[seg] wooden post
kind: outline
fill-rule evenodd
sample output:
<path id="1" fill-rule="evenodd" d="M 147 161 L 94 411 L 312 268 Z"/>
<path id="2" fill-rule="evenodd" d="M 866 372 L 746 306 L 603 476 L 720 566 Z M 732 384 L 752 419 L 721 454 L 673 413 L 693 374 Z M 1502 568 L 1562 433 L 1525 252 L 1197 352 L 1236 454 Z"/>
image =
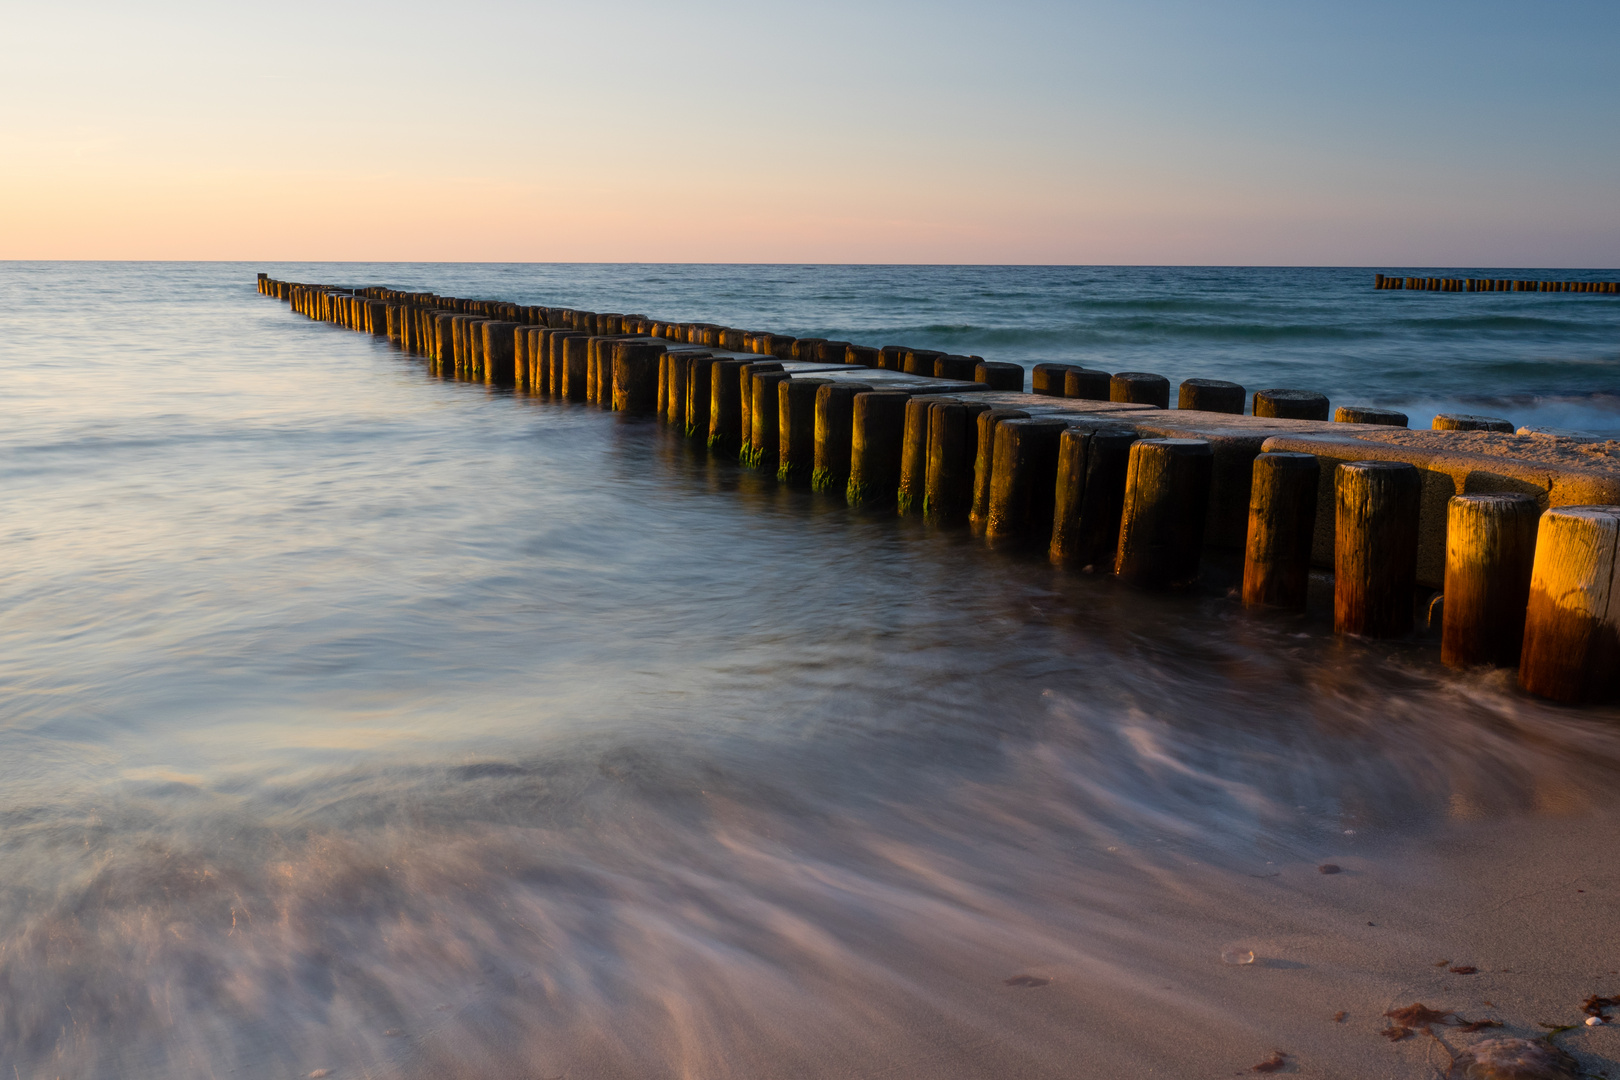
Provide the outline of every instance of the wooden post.
<path id="1" fill-rule="evenodd" d="M 524 370 L 522 376 L 522 386 L 531 394 L 542 395 L 549 391 L 546 381 L 546 372 L 544 360 L 544 329 L 531 324 L 523 327 L 519 333 L 524 343 L 523 355 L 524 361 Z"/>
<path id="2" fill-rule="evenodd" d="M 740 369 L 749 362 L 744 360 L 722 359 L 713 364 L 710 373 L 711 401 L 709 411 L 709 432 L 707 444 L 711 451 L 726 456 L 735 457 L 739 451 L 741 439 Z"/>
<path id="3" fill-rule="evenodd" d="M 547 379 L 552 397 L 567 397 L 567 340 L 572 337 L 586 338 L 583 332 L 564 328 L 558 328 L 548 332 L 546 339 L 545 358 L 548 370 Z M 583 370 L 580 376 L 581 394 L 583 386 Z"/>
<path id="4" fill-rule="evenodd" d="M 515 332 L 520 328 L 518 323 L 500 321 L 487 321 L 482 324 L 482 351 L 484 358 L 484 374 L 486 384 L 506 388 L 515 387 L 516 381 Z"/>
<path id="5" fill-rule="evenodd" d="M 1111 568 L 1117 549 L 1128 474 L 1131 446 L 1139 437 L 1133 429 L 1109 426 L 1090 431 L 1070 426 L 1060 436 L 1058 470 L 1055 485 L 1054 518 L 1050 555 L 1053 561 L 1090 570 L 1099 565 Z"/>
<path id="6" fill-rule="evenodd" d="M 756 371 L 750 381 L 753 401 L 750 410 L 750 434 L 747 464 L 765 469 L 774 475 L 777 471 L 780 441 L 780 392 L 782 384 L 791 380 L 791 374 L 777 370 L 773 371 Z"/>
<path id="7" fill-rule="evenodd" d="M 1327 421 L 1330 414 L 1328 397 L 1312 391 L 1281 389 L 1267 389 L 1254 392 L 1253 416 L 1301 420 Z"/>
<path id="8" fill-rule="evenodd" d="M 992 474 L 985 535 L 992 544 L 1013 544 L 1026 541 L 1037 542 L 1044 548 L 1049 548 L 1053 532 L 1054 500 L 1058 465 L 1060 437 L 1069 424 L 1059 419 L 1036 417 L 1003 420 L 996 424 Z"/>
<path id="9" fill-rule="evenodd" d="M 976 426 L 974 474 L 972 501 L 970 506 L 969 521 L 975 533 L 983 533 L 988 524 L 990 498 L 994 474 L 995 428 L 1001 420 L 1026 418 L 1030 415 L 1022 410 L 990 408 L 980 411 L 974 418 Z"/>
<path id="10" fill-rule="evenodd" d="M 683 433 L 689 438 L 706 438 L 710 429 L 710 411 L 712 400 L 713 367 L 719 360 L 706 353 L 698 353 L 690 355 L 686 362 L 687 373 L 686 408 Z"/>
<path id="11" fill-rule="evenodd" d="M 842 364 L 846 362 L 847 352 L 852 343 L 845 341 L 837 341 L 827 340 L 817 346 L 815 359 L 819 362 L 825 364 Z"/>
<path id="12" fill-rule="evenodd" d="M 907 392 L 883 390 L 857 394 L 854 399 L 849 478 L 846 489 L 846 497 L 850 507 L 879 507 L 893 504 L 897 494 Z"/>
<path id="13" fill-rule="evenodd" d="M 1146 588 L 1181 588 L 1196 584 L 1215 459 L 1209 442 L 1201 439 L 1138 439 L 1131 447 L 1126 492 L 1114 569 L 1121 580 Z"/>
<path id="14" fill-rule="evenodd" d="M 781 482 L 797 486 L 808 484 L 814 471 L 816 397 L 821 386 L 830 385 L 830 380 L 814 378 L 796 378 L 779 382 L 776 387 L 778 398 L 778 457 L 777 478 Z"/>
<path id="15" fill-rule="evenodd" d="M 1550 509 L 1542 515 L 1537 540 L 1519 671 L 1519 685 L 1529 693 L 1567 703 L 1603 701 L 1613 697 L 1620 679 L 1620 506 L 1568 506 Z"/>
<path id="16" fill-rule="evenodd" d="M 581 331 L 562 336 L 562 396 L 573 402 L 584 402 L 587 398 L 588 357 L 590 337 Z"/>
<path id="17" fill-rule="evenodd" d="M 1465 667 L 1482 664 L 1514 666 L 1520 657 L 1540 513 L 1537 499 L 1527 494 L 1479 494 L 1454 496 L 1448 502 L 1441 659 L 1449 667 Z"/>
<path id="18" fill-rule="evenodd" d="M 846 351 L 844 362 L 845 364 L 877 368 L 881 357 L 879 350 L 874 347 L 851 345 Z"/>
<path id="19" fill-rule="evenodd" d="M 635 414 L 653 414 L 656 409 L 658 363 L 666 348 L 663 344 L 620 340 L 611 346 L 611 405 L 614 410 Z"/>
<path id="20" fill-rule="evenodd" d="M 877 366 L 881 369 L 886 370 L 903 371 L 904 355 L 908 351 L 905 346 L 886 345 L 879 348 L 879 361 Z"/>
<path id="21" fill-rule="evenodd" d="M 1406 413 L 1369 406 L 1351 406 L 1341 405 L 1336 408 L 1334 415 L 1334 422 L 1370 424 L 1405 428 L 1409 423 Z"/>
<path id="22" fill-rule="evenodd" d="M 817 391 L 815 410 L 814 456 L 811 486 L 813 490 L 826 493 L 844 493 L 849 477 L 854 399 L 858 394 L 871 391 L 873 387 L 865 383 L 847 382 L 830 382 Z"/>
<path id="23" fill-rule="evenodd" d="M 990 407 L 986 403 L 940 397 L 928 409 L 928 458 L 924 485 L 923 514 L 928 521 L 938 524 L 963 523 L 968 519 L 973 497 L 974 469 L 977 456 L 977 415 Z"/>
<path id="24" fill-rule="evenodd" d="M 936 350 L 916 349 L 906 349 L 902 359 L 902 371 L 907 374 L 926 376 L 932 376 L 933 372 L 935 359 L 946 354 Z"/>
<path id="25" fill-rule="evenodd" d="M 1178 410 L 1194 410 L 1241 415 L 1245 411 L 1246 393 L 1244 387 L 1233 382 L 1202 378 L 1185 380 L 1180 384 L 1178 396 Z"/>
<path id="26" fill-rule="evenodd" d="M 932 375 L 936 378 L 949 379 L 955 381 L 970 382 L 975 381 L 977 366 L 982 360 L 974 356 L 951 355 L 942 355 L 935 358 Z"/>
<path id="27" fill-rule="evenodd" d="M 1031 370 L 1031 392 L 1038 395 L 1061 397 L 1065 392 L 1065 376 L 1068 371 L 1075 368 L 1075 365 L 1060 363 L 1036 363 Z"/>
<path id="28" fill-rule="evenodd" d="M 1422 478 L 1413 464 L 1384 461 L 1359 461 L 1340 464 L 1336 472 L 1335 582 L 1335 632 L 1372 637 L 1393 637 L 1405 635 L 1412 628 Z"/>
<path id="29" fill-rule="evenodd" d="M 1145 404 L 1168 409 L 1169 385 L 1167 378 L 1157 374 L 1138 372 L 1123 372 L 1112 375 L 1110 387 L 1110 400 L 1114 402 Z"/>
<path id="30" fill-rule="evenodd" d="M 1303 612 L 1306 606 L 1320 479 L 1320 463 L 1314 454 L 1274 452 L 1259 454 L 1253 463 L 1242 595 L 1244 605 L 1251 608 L 1270 607 Z"/>
<path id="31" fill-rule="evenodd" d="M 1432 430 L 1455 431 L 1484 431 L 1499 432 L 1511 434 L 1516 430 L 1512 423 L 1504 419 L 1468 414 L 1438 414 L 1431 423 Z"/>
<path id="32" fill-rule="evenodd" d="M 752 462 L 754 453 L 752 438 L 753 432 L 753 412 L 754 400 L 753 379 L 756 374 L 782 371 L 782 363 L 772 360 L 745 363 L 738 371 L 739 426 L 738 458 L 745 462 Z M 770 399 L 774 411 L 775 398 L 773 394 Z"/>
<path id="33" fill-rule="evenodd" d="M 928 466 L 931 406 L 938 402 L 956 400 L 952 398 L 933 395 L 911 396 L 905 404 L 901 463 L 897 494 L 898 511 L 902 514 L 922 513 L 926 498 L 926 479 Z"/>
<path id="34" fill-rule="evenodd" d="M 1005 391 L 1022 391 L 1024 386 L 1024 369 L 1019 365 L 1012 363 L 984 361 L 975 365 L 974 381 L 985 385 L 992 390 Z"/>
<path id="35" fill-rule="evenodd" d="M 1064 397 L 1087 400 L 1110 401 L 1112 377 L 1109 372 L 1075 367 L 1071 367 L 1064 375 Z"/>

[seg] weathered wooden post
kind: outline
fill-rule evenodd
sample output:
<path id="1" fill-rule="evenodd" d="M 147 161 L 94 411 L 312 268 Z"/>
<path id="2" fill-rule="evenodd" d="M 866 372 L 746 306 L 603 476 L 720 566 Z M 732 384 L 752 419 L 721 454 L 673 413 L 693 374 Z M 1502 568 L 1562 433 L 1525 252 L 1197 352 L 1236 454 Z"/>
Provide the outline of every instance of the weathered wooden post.
<path id="1" fill-rule="evenodd" d="M 1052 561 L 1088 569 L 1100 565 L 1111 569 L 1117 550 L 1129 468 L 1130 448 L 1139 437 L 1132 428 L 1105 427 L 1090 431 L 1070 426 L 1061 434 L 1055 491 L 1053 532 L 1050 550 Z"/>
<path id="2" fill-rule="evenodd" d="M 548 331 L 545 355 L 548 370 L 547 379 L 552 397 L 567 397 L 567 374 L 566 343 L 569 338 L 576 337 L 583 339 L 587 336 L 583 332 L 564 328 Z M 580 385 L 583 388 L 583 372 Z"/>
<path id="3" fill-rule="evenodd" d="M 514 387 L 516 382 L 515 332 L 519 327 L 518 323 L 498 321 L 486 321 L 481 325 L 485 384 L 506 388 Z"/>
<path id="4" fill-rule="evenodd" d="M 1613 696 L 1620 681 L 1620 506 L 1565 506 L 1551 509 L 1542 514 L 1537 539 L 1519 670 L 1519 686 L 1534 695 L 1568 703 L 1605 701 Z"/>
<path id="5" fill-rule="evenodd" d="M 990 407 L 986 403 L 943 398 L 932 403 L 928 410 L 928 451 L 923 510 L 925 519 L 936 524 L 950 524 L 968 520 L 973 498 L 974 471 L 977 454 L 977 415 Z"/>
<path id="6" fill-rule="evenodd" d="M 825 364 L 845 364 L 848 350 L 851 346 L 851 342 L 828 340 L 818 345 L 816 351 L 816 361 Z"/>
<path id="7" fill-rule="evenodd" d="M 663 344 L 620 340 L 612 346 L 611 373 L 612 408 L 616 411 L 650 415 L 656 411 L 658 359 L 667 349 Z"/>
<path id="8" fill-rule="evenodd" d="M 843 493 L 847 487 L 853 434 L 853 412 L 855 395 L 872 391 L 873 387 L 865 383 L 831 382 L 818 390 L 815 409 L 815 443 L 812 490 L 826 493 Z"/>
<path id="9" fill-rule="evenodd" d="M 915 349 L 907 349 L 904 354 L 902 362 L 902 371 L 907 374 L 926 376 L 932 376 L 933 372 L 935 359 L 946 354 L 937 350 Z"/>
<path id="10" fill-rule="evenodd" d="M 1235 414 L 1241 415 L 1244 411 L 1247 393 L 1242 385 L 1228 381 L 1196 378 L 1184 380 L 1179 386 L 1178 409 Z"/>
<path id="11" fill-rule="evenodd" d="M 1335 629 L 1337 633 L 1373 637 L 1394 637 L 1406 634 L 1412 627 L 1422 478 L 1413 464 L 1384 461 L 1359 461 L 1340 464 L 1336 472 L 1335 584 Z"/>
<path id="12" fill-rule="evenodd" d="M 724 359 L 713 364 L 710 371 L 711 401 L 709 411 L 709 426 L 708 448 L 719 455 L 735 457 L 739 452 L 742 434 L 741 429 L 740 369 L 749 362 L 744 360 Z"/>
<path id="13" fill-rule="evenodd" d="M 773 476 L 777 470 L 780 444 L 780 386 L 792 379 L 788 372 L 778 371 L 756 371 L 750 380 L 752 401 L 750 412 L 750 437 L 747 464 L 768 470 Z"/>
<path id="14" fill-rule="evenodd" d="M 982 361 L 979 357 L 949 354 L 936 357 L 932 374 L 936 378 L 949 379 L 955 381 L 970 382 L 975 381 L 977 366 Z"/>
<path id="15" fill-rule="evenodd" d="M 911 396 L 905 404 L 902 453 L 897 495 L 897 507 L 900 514 L 922 513 L 925 501 L 930 429 L 930 412 L 932 404 L 956 399 L 934 395 Z"/>
<path id="16" fill-rule="evenodd" d="M 1301 420 L 1327 421 L 1330 415 L 1328 398 L 1324 395 L 1311 391 L 1284 389 L 1267 389 L 1254 392 L 1253 416 Z"/>
<path id="17" fill-rule="evenodd" d="M 1138 372 L 1123 372 L 1112 375 L 1110 387 L 1110 400 L 1114 402 L 1144 404 L 1168 409 L 1169 395 L 1169 383 L 1165 377 L 1157 374 Z"/>
<path id="18" fill-rule="evenodd" d="M 1527 494 L 1477 494 L 1454 496 L 1448 502 L 1441 655 L 1443 663 L 1454 668 L 1481 665 L 1514 666 L 1521 653 L 1540 514 L 1538 500 Z"/>
<path id="19" fill-rule="evenodd" d="M 1078 367 L 1071 367 L 1064 375 L 1064 397 L 1085 400 L 1110 401 L 1111 397 L 1112 376 L 1109 372 Z"/>
<path id="20" fill-rule="evenodd" d="M 800 486 L 810 483 L 815 463 L 815 430 L 816 400 L 820 387 L 832 384 L 829 380 L 810 377 L 785 380 L 777 384 L 778 404 L 778 460 L 777 477 L 780 482 Z"/>
<path id="21" fill-rule="evenodd" d="M 985 385 L 992 390 L 1022 392 L 1024 384 L 1024 370 L 1019 364 L 991 361 L 983 361 L 975 365 L 974 381 Z"/>
<path id="22" fill-rule="evenodd" d="M 738 459 L 750 463 L 753 459 L 753 447 L 752 443 L 754 394 L 753 379 L 756 373 L 781 372 L 782 363 L 772 360 L 745 363 L 738 371 L 739 426 Z M 774 410 L 774 395 L 771 399 Z"/>
<path id="23" fill-rule="evenodd" d="M 711 425 L 710 413 L 712 402 L 713 367 L 720 360 L 706 353 L 692 354 L 686 361 L 688 378 L 686 396 L 685 433 L 688 438 L 707 438 Z"/>
<path id="24" fill-rule="evenodd" d="M 1031 392 L 1038 395 L 1062 397 L 1065 391 L 1065 379 L 1067 371 L 1075 369 L 1075 365 L 1060 363 L 1036 363 L 1031 370 Z"/>
<path id="25" fill-rule="evenodd" d="M 1466 414 L 1438 414 L 1431 423 L 1432 430 L 1459 431 L 1486 431 L 1512 434 L 1516 429 L 1510 421 L 1498 418 Z"/>
<path id="26" fill-rule="evenodd" d="M 1014 544 L 1026 541 L 1038 541 L 1042 547 L 1049 547 L 1053 530 L 1054 503 L 1061 433 L 1069 426 L 1060 419 L 1035 417 L 1004 420 L 995 425 L 993 467 L 985 533 L 991 544 Z"/>
<path id="27" fill-rule="evenodd" d="M 587 400 L 588 386 L 587 382 L 590 344 L 591 338 L 581 331 L 562 336 L 562 396 L 573 402 L 583 402 Z"/>
<path id="28" fill-rule="evenodd" d="M 1356 423 L 1398 427 L 1408 427 L 1409 418 L 1406 414 L 1395 410 L 1383 409 L 1371 406 L 1342 405 L 1335 408 L 1334 421 L 1341 423 Z"/>
<path id="29" fill-rule="evenodd" d="M 857 394 L 854 399 L 849 479 L 846 489 L 847 502 L 853 507 L 881 507 L 893 504 L 898 488 L 906 401 L 910 395 L 904 391 L 883 390 Z"/>
<path id="30" fill-rule="evenodd" d="M 1306 606 L 1320 479 L 1320 463 L 1314 454 L 1274 452 L 1261 454 L 1253 461 L 1242 595 L 1244 605 L 1251 608 L 1268 607 L 1302 612 Z"/>
<path id="31" fill-rule="evenodd" d="M 1138 439 L 1131 447 L 1126 491 L 1114 571 L 1121 580 L 1146 588 L 1176 588 L 1194 585 L 1197 579 L 1214 462 L 1211 445 L 1203 439 Z"/>
<path id="32" fill-rule="evenodd" d="M 981 411 L 973 418 L 976 425 L 974 475 L 972 499 L 969 510 L 969 523 L 975 533 L 982 534 L 988 526 L 990 499 L 994 474 L 995 436 L 996 426 L 1003 420 L 1028 418 L 1029 414 L 1023 410 L 990 408 Z"/>

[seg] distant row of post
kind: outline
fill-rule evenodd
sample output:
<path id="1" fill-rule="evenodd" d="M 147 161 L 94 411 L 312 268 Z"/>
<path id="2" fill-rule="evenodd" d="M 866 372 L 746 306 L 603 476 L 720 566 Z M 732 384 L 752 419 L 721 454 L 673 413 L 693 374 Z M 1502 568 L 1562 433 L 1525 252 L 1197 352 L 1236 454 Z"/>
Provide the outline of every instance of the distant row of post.
<path id="1" fill-rule="evenodd" d="M 899 346 L 876 347 L 697 323 L 374 288 L 354 290 L 260 278 L 259 289 L 310 317 L 385 336 L 425 360 L 434 375 L 657 418 L 716 453 L 770 473 L 783 483 L 841 495 L 851 507 L 917 514 L 938 525 L 966 525 L 995 548 L 1041 546 L 1059 564 L 1101 571 L 1146 588 L 1186 588 L 1198 580 L 1214 461 L 1207 439 L 1142 437 L 1127 412 L 1109 414 L 1039 412 L 1040 394 L 1168 405 L 1169 381 L 1148 373 L 1105 373 L 1063 364 L 1036 364 L 1027 396 L 1022 366 Z M 1442 614 L 1442 660 L 1455 667 L 1518 664 L 1521 686 L 1544 697 L 1570 702 L 1606 699 L 1620 687 L 1620 506 L 1542 509 L 1532 495 L 1458 495 L 1450 498 Z M 1396 461 L 1352 461 L 1335 465 L 1333 507 L 1317 507 L 1322 464 L 1312 453 L 1262 453 L 1253 460 L 1241 597 L 1249 608 L 1304 611 L 1311 581 L 1313 540 L 1318 512 L 1334 514 L 1333 602 L 1337 633 L 1400 638 L 1414 627 L 1421 471 Z M 1253 414 L 1327 422 L 1328 400 L 1318 393 L 1257 391 Z M 1186 380 L 1178 390 L 1182 408 L 1242 413 L 1244 388 L 1215 380 Z M 1454 417 L 1454 429 L 1499 430 L 1493 418 Z M 1405 425 L 1404 415 L 1340 420 Z"/>
<path id="2" fill-rule="evenodd" d="M 1387 276 L 1380 273 L 1375 275 L 1375 288 L 1382 290 L 1404 290 L 1454 292 L 1518 292 L 1620 294 L 1620 282 L 1489 279 L 1437 277 Z"/>

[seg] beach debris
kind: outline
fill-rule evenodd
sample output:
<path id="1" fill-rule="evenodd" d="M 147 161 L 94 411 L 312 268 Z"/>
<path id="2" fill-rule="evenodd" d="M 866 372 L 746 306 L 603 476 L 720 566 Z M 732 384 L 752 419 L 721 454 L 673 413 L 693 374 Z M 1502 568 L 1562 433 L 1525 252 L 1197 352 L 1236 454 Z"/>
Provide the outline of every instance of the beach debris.
<path id="1" fill-rule="evenodd" d="M 1438 961 L 1434 962 L 1433 966 L 1438 967 L 1446 967 L 1453 962 L 1449 959 L 1443 959 Z"/>
<path id="2" fill-rule="evenodd" d="M 1451 966 L 1448 970 L 1452 973 L 1462 975 L 1469 975 L 1477 973 L 1478 969 L 1474 966 L 1468 965 Z"/>
<path id="3" fill-rule="evenodd" d="M 1605 1022 L 1604 1018 L 1600 1016 L 1589 1016 L 1584 1023 L 1588 1026 L 1599 1026 L 1604 1024 Z"/>
<path id="4" fill-rule="evenodd" d="M 1529 1040 L 1513 1038 L 1500 1038 L 1483 1041 L 1456 1058 L 1453 1067 L 1461 1067 L 1462 1075 L 1469 1080 L 1578 1080 L 1581 1074 L 1578 1064 L 1570 1055 L 1542 1040 Z"/>
<path id="5" fill-rule="evenodd" d="M 1252 949 L 1240 947 L 1229 947 L 1221 951 L 1221 961 L 1227 965 L 1238 966 L 1249 965 L 1255 963 L 1255 955 Z"/>
<path id="6" fill-rule="evenodd" d="M 1048 978 L 1025 974 L 1021 974 L 1004 980 L 1004 984 L 1011 987 L 1031 988 L 1047 985 L 1052 981 Z"/>
<path id="7" fill-rule="evenodd" d="M 1446 1023 L 1455 1016 L 1455 1012 L 1430 1009 L 1419 1002 L 1408 1006 L 1387 1011 L 1384 1015 L 1399 1024 L 1415 1028 L 1422 1027 L 1437 1023 Z"/>
<path id="8" fill-rule="evenodd" d="M 1490 1028 L 1499 1027 L 1503 1026 L 1500 1021 L 1487 1019 L 1473 1022 L 1461 1022 L 1459 1026 L 1459 1030 L 1466 1033 L 1471 1033 Z"/>
<path id="9" fill-rule="evenodd" d="M 1610 1019 L 1605 1010 L 1620 1005 L 1620 997 L 1604 997 L 1593 994 L 1582 1002 L 1582 1012 L 1591 1017 L 1596 1017 L 1603 1021 Z"/>
<path id="10" fill-rule="evenodd" d="M 1342 1010 L 1333 1015 L 1333 1021 L 1339 1023 L 1344 1022 L 1348 1015 L 1347 1011 Z"/>
<path id="11" fill-rule="evenodd" d="M 331 1070 L 323 1068 L 312 1071 L 308 1075 L 309 1080 L 320 1080 L 330 1075 Z"/>
<path id="12" fill-rule="evenodd" d="M 1326 863 L 1317 867 L 1319 873 L 1329 875 L 1341 873 L 1342 869 L 1338 864 Z"/>
<path id="13" fill-rule="evenodd" d="M 1383 1015 L 1392 1020 L 1393 1024 L 1379 1032 L 1382 1036 L 1393 1042 L 1402 1040 L 1412 1035 L 1418 1030 L 1432 1034 L 1429 1030 L 1430 1025 L 1438 1023 L 1447 1023 L 1456 1016 L 1453 1012 L 1433 1010 L 1418 1002 L 1408 1006 L 1388 1011 Z"/>
<path id="14" fill-rule="evenodd" d="M 1271 1073 L 1279 1071 L 1286 1066 L 1287 1053 L 1279 1050 L 1273 1050 L 1271 1055 L 1265 1060 L 1251 1067 L 1251 1072 L 1260 1073 Z"/>

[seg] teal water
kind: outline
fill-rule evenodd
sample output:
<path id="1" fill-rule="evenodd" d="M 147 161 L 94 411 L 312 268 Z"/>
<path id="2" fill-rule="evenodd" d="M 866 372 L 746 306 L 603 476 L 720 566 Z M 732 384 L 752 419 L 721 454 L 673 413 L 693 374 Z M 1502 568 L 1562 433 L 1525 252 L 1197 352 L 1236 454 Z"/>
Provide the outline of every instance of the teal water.
<path id="1" fill-rule="evenodd" d="M 1460 407 L 1562 426 L 1603 427 L 1616 397 L 1620 303 L 1609 297 L 1375 294 L 1366 271 L 957 268 L 4 264 L 0 277 L 0 1075 L 96 1077 L 1231 1075 L 1280 1044 L 1322 1076 L 1427 1075 L 1420 1059 L 1376 1037 L 1380 1001 L 1410 992 L 1387 965 L 1490 950 L 1541 981 L 1488 991 L 1513 1032 L 1611 987 L 1582 959 L 1614 947 L 1616 709 L 1557 710 L 1519 696 L 1505 672 L 1448 673 L 1429 642 L 1340 644 L 1321 619 L 1253 619 L 1215 589 L 1196 597 L 1148 597 L 913 522 L 862 514 L 701 453 L 657 424 L 432 378 L 384 340 L 308 321 L 253 291 L 253 273 L 684 317 L 977 353 L 1311 388 L 1414 408 Z M 1606 906 L 1574 929 L 1501 868 L 1509 854 L 1565 852 L 1581 854 L 1546 873 Z M 1440 913 L 1528 904 L 1535 930 L 1504 944 Z M 1236 940 L 1262 956 L 1241 986 L 1218 958 Z M 1612 1067 L 1614 1051 L 1592 1042 L 1583 1061 Z"/>

